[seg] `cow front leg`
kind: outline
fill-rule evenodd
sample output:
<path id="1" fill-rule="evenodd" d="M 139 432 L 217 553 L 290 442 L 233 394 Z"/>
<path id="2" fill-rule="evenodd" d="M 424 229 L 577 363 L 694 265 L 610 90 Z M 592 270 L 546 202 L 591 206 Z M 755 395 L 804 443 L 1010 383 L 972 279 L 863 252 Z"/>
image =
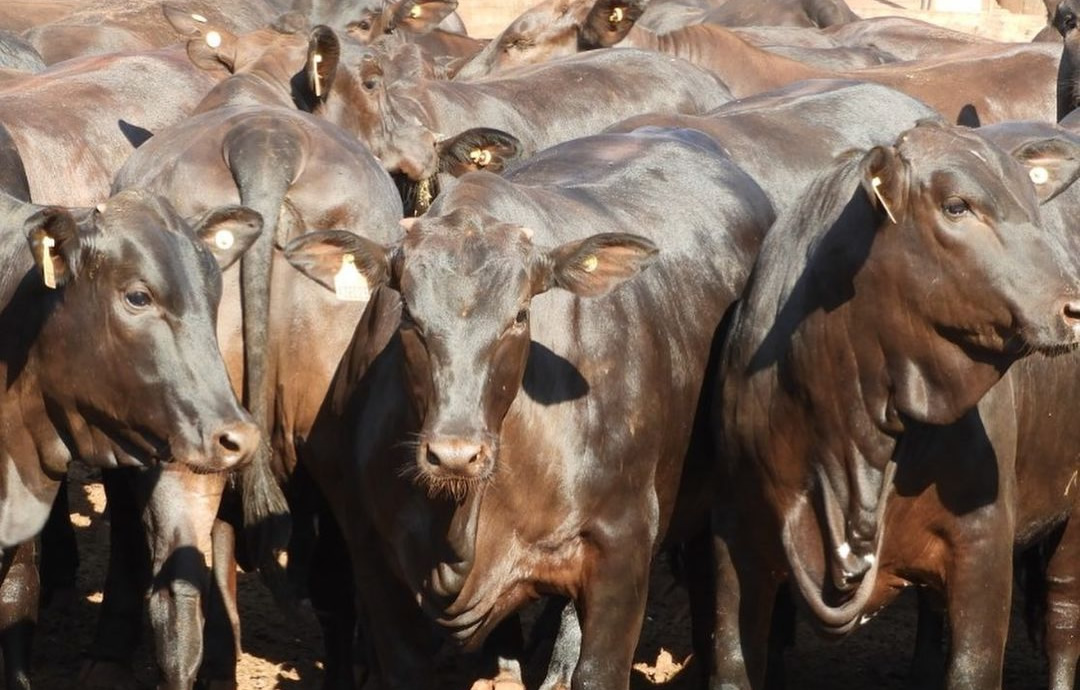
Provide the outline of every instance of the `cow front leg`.
<path id="1" fill-rule="evenodd" d="M 35 560 L 35 541 L 30 540 L 5 551 L 3 558 L 3 578 L 0 584 L 0 647 L 3 651 L 6 687 L 10 690 L 29 690 L 32 636 L 37 620 L 40 586 L 38 572 Z"/>
<path id="2" fill-rule="evenodd" d="M 224 476 L 196 474 L 179 465 L 164 467 L 150 493 L 144 519 L 152 556 L 153 582 L 148 605 L 158 665 L 162 677 L 159 686 L 160 690 L 192 690 L 203 658 L 203 597 L 209 585 L 207 558 L 211 551 L 211 533 L 224 486 Z"/>
<path id="3" fill-rule="evenodd" d="M 199 673 L 199 687 L 208 690 L 237 690 L 236 671 L 241 652 L 240 625 L 237 596 L 236 532 L 232 523 L 219 519 L 214 522 L 211 534 L 213 559 L 212 564 L 213 579 L 204 609 L 206 617 L 204 644 L 204 657 Z"/>
<path id="4" fill-rule="evenodd" d="M 651 555 L 650 540 L 645 529 L 630 535 L 620 529 L 621 537 L 598 545 L 585 566 L 588 575 L 576 603 L 581 625 L 581 651 L 572 681 L 572 690 L 626 690 L 629 686 L 630 672 L 645 613 Z"/>
<path id="5" fill-rule="evenodd" d="M 1045 631 L 1046 648 L 1049 664 L 1050 690 L 1073 690 L 1076 684 L 1077 664 L 1080 657 L 1080 517 L 1075 510 L 1065 527 L 1058 544 L 1049 561 L 1046 576 L 1047 593 Z"/>
<path id="6" fill-rule="evenodd" d="M 974 518 L 967 523 L 980 522 L 981 538 L 965 543 L 957 543 L 953 549 L 953 560 L 946 573 L 946 608 L 951 628 L 951 644 L 946 676 L 946 690 L 992 690 L 1001 688 L 1004 652 L 1009 622 L 1012 588 L 1012 531 L 1004 520 Z"/>

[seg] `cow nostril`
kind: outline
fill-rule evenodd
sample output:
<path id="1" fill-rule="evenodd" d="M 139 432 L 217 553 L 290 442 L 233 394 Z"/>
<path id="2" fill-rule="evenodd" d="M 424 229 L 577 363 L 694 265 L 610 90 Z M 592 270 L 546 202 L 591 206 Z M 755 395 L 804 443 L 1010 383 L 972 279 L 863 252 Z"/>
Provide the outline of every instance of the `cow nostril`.
<path id="1" fill-rule="evenodd" d="M 258 428 L 254 423 L 242 422 L 230 425 L 218 432 L 214 439 L 219 454 L 238 461 L 242 462 L 254 453 L 260 439 L 260 433 Z"/>
<path id="2" fill-rule="evenodd" d="M 241 443 L 229 432 L 224 432 L 219 437 L 218 441 L 220 446 L 230 453 L 235 453 L 241 451 Z"/>
<path id="3" fill-rule="evenodd" d="M 1063 309 L 1063 315 L 1066 321 L 1071 322 L 1080 322 L 1080 301 L 1069 301 L 1064 304 Z"/>
<path id="4" fill-rule="evenodd" d="M 437 466 L 441 465 L 441 461 L 438 455 L 429 444 L 426 449 L 426 458 L 429 464 L 433 466 Z"/>
<path id="5" fill-rule="evenodd" d="M 427 444 L 424 456 L 428 464 L 433 467 L 439 467 L 448 472 L 460 472 L 473 473 L 482 466 L 485 458 L 486 450 L 483 444 L 453 439 L 449 440 L 430 441 Z"/>

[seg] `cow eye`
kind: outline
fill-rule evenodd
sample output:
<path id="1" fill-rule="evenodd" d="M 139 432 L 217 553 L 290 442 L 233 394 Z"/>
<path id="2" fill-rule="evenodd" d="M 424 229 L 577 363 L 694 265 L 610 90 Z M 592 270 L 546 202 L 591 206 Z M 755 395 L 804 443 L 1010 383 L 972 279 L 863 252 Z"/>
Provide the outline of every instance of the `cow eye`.
<path id="1" fill-rule="evenodd" d="M 945 215 L 951 219 L 957 219 L 971 212 L 969 204 L 964 200 L 958 197 L 950 197 L 943 203 L 942 208 Z"/>
<path id="2" fill-rule="evenodd" d="M 152 303 L 152 298 L 149 292 L 143 289 L 131 289 L 125 293 L 124 298 L 127 304 L 133 308 L 141 310 L 149 307 Z"/>
<path id="3" fill-rule="evenodd" d="M 378 78 L 372 77 L 364 80 L 362 83 L 363 88 L 368 91 L 373 91 L 378 86 L 379 82 Z"/>
<path id="4" fill-rule="evenodd" d="M 1062 25 L 1066 32 L 1075 29 L 1077 25 L 1076 17 L 1070 14 L 1065 16 L 1062 21 Z"/>

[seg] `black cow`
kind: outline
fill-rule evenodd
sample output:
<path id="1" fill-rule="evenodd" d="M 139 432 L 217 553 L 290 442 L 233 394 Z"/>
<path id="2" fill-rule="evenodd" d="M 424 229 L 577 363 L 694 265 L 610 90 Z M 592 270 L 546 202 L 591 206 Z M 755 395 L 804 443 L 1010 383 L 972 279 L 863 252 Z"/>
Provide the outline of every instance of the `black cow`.
<path id="1" fill-rule="evenodd" d="M 706 454 L 689 451 L 702 378 L 719 318 L 738 292 L 772 214 L 764 194 L 707 139 L 690 129 L 656 134 L 602 135 L 580 139 L 546 150 L 500 177 L 484 172 L 465 174 L 392 246 L 382 246 L 347 235 L 318 233 L 295 240 L 285 251 L 292 262 L 326 287 L 349 256 L 371 285 L 399 289 L 403 302 L 377 289 L 363 321 L 369 334 L 379 322 L 392 334 L 347 352 L 337 385 L 355 394 L 327 406 L 329 418 L 341 411 L 342 424 L 319 426 L 312 432 L 310 470 L 326 494 L 347 540 L 365 626 L 371 630 L 384 688 L 432 687 L 432 622 L 459 642 L 473 647 L 526 600 L 554 592 L 572 597 L 583 619 L 581 654 L 574 673 L 574 687 L 626 687 L 642 618 L 651 557 L 666 538 L 702 537 L 709 482 Z"/>
<path id="2" fill-rule="evenodd" d="M 720 531 L 715 681 L 734 688 L 761 687 L 773 597 L 779 584 L 790 577 L 819 627 L 838 636 L 861 626 L 909 584 L 920 583 L 943 591 L 953 629 L 947 687 L 999 687 L 1011 589 L 1013 543 L 1060 517 L 1064 500 L 1038 502 L 1024 497 L 1031 471 L 1010 460 L 1032 421 L 999 424 L 983 405 L 1015 405 L 1017 395 L 1004 383 L 979 402 L 1016 360 L 1033 351 L 1059 352 L 1080 342 L 1080 275 L 1058 239 L 1044 230 L 1038 205 L 1077 177 L 1077 145 L 1060 137 L 1030 142 L 1008 155 L 970 130 L 928 123 L 903 134 L 895 144 L 841 157 L 771 229 L 727 333 L 714 385 L 714 434 L 726 473 L 715 522 Z M 1062 478 L 1060 465 L 1045 479 L 1047 488 Z"/>

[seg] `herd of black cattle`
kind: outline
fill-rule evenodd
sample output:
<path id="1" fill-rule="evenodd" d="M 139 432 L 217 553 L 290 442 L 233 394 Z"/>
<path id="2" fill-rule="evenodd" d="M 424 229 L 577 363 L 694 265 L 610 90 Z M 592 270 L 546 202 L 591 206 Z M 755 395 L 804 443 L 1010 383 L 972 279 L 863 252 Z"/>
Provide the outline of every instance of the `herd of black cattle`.
<path id="1" fill-rule="evenodd" d="M 236 565 L 258 570 L 285 609 L 308 599 L 324 628 L 324 688 L 435 689 L 437 653 L 449 645 L 483 652 L 491 673 L 473 688 L 521 686 L 520 608 L 547 595 L 559 629 L 544 690 L 627 689 L 653 558 L 677 550 L 692 605 L 695 683 L 714 689 L 778 688 L 776 624 L 799 614 L 832 636 L 856 630 L 907 587 L 919 585 L 922 623 L 940 642 L 919 645 L 915 668 L 943 670 L 919 687 L 999 689 L 1015 574 L 1021 572 L 1031 628 L 1047 654 L 1051 690 L 1075 690 L 1080 646 L 1080 426 L 1073 415 L 1080 390 L 1080 244 L 1069 223 L 1080 211 L 1080 30 L 1080 0 L 1046 0 L 1049 28 L 1030 44 L 1003 44 L 901 18 L 860 19 L 838 0 L 544 0 L 488 42 L 467 37 L 451 0 L 94 0 L 0 6 L 0 221 L 3 225 L 0 330 L 1 645 L 8 689 L 31 687 L 30 636 L 40 600 L 73 583 L 77 558 L 62 479 L 72 459 L 103 469 L 113 549 L 89 670 L 72 687 L 113 689 L 129 669 L 148 605 L 162 689 L 235 688 L 242 612 L 236 605 Z"/>

